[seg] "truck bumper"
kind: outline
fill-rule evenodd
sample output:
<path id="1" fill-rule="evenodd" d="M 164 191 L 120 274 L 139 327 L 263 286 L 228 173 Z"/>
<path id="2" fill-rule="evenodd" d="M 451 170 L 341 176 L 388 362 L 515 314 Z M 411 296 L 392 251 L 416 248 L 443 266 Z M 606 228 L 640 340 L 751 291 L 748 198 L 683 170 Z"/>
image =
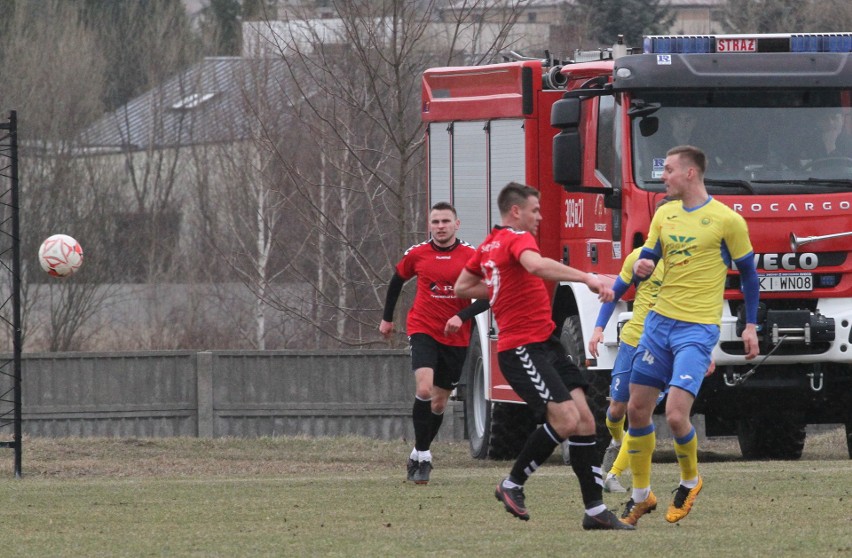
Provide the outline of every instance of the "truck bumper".
<path id="1" fill-rule="evenodd" d="M 852 300 L 845 298 L 819 299 L 816 310 L 825 318 L 834 319 L 834 338 L 830 341 L 807 343 L 801 340 L 788 341 L 786 351 L 779 351 L 768 359 L 772 364 L 819 363 L 833 363 L 852 364 Z M 719 343 L 714 351 L 713 356 L 717 366 L 752 366 L 761 360 L 766 353 L 761 349 L 761 354 L 755 361 L 746 361 L 742 353 L 742 344 L 737 332 L 737 317 L 732 315 L 727 305 L 724 306 Z M 763 331 L 760 335 L 770 335 L 770 332 Z"/>

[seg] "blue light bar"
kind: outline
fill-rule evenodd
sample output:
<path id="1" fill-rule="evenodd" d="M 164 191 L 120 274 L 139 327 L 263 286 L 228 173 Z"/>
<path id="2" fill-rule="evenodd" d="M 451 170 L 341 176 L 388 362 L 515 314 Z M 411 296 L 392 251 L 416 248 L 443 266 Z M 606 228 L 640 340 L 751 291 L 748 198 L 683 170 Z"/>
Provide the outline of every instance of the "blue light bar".
<path id="1" fill-rule="evenodd" d="M 790 36 L 790 52 L 852 52 L 852 34 L 846 33 L 840 33 L 836 34 L 795 34 Z"/>
<path id="2" fill-rule="evenodd" d="M 715 37 L 710 35 L 704 35 L 702 36 L 649 36 L 644 38 L 644 53 L 711 53 L 715 52 Z"/>
<path id="3" fill-rule="evenodd" d="M 671 54 L 708 53 L 780 52 L 812 53 L 821 52 L 852 53 L 852 33 L 803 33 L 801 34 L 765 34 L 743 35 L 673 35 L 645 36 L 643 42 L 643 52 L 648 53 Z M 742 44 L 746 48 L 736 48 Z"/>

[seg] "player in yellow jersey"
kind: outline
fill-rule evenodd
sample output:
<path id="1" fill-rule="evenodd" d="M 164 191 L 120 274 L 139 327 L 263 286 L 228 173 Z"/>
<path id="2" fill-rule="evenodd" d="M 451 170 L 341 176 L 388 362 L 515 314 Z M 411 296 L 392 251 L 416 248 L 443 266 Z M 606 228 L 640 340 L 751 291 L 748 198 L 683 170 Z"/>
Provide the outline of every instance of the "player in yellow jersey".
<path id="1" fill-rule="evenodd" d="M 664 266 L 661 262 L 656 267 L 651 277 L 637 285 L 633 308 L 633 314 L 621 330 L 619 338 L 620 343 L 611 374 L 610 403 L 606 413 L 606 425 L 613 439 L 605 454 L 602 469 L 607 472 L 603 487 L 606 492 L 626 492 L 618 477 L 629 466 L 626 448 L 622 443 L 624 436 L 624 426 L 627 409 L 631 365 L 643 328 L 645 318 L 649 310 L 654 306 L 662 281 Z M 613 286 L 615 297 L 613 301 L 602 305 L 588 347 L 592 357 L 598 358 L 598 344 L 603 341 L 603 333 L 617 302 L 635 281 L 633 268 L 641 251 L 641 247 L 631 252 L 624 261 L 623 267 Z M 663 398 L 665 390 L 658 397 Z"/>
<path id="2" fill-rule="evenodd" d="M 620 493 L 626 492 L 620 481 L 621 474 L 629 468 L 629 456 L 626 450 L 627 445 L 623 443 L 625 434 L 624 426 L 629 395 L 629 383 L 632 360 L 638 345 L 648 311 L 654 306 L 662 281 L 664 266 L 663 262 L 659 262 L 649 280 L 638 283 L 633 304 L 632 316 L 622 327 L 619 337 L 619 348 L 613 368 L 610 390 L 610 403 L 606 415 L 606 423 L 613 440 L 605 452 L 602 469 L 607 472 L 603 486 L 605 492 Z M 625 260 L 622 269 L 613 286 L 615 297 L 613 302 L 603 304 L 599 313 L 595 328 L 589 342 L 589 352 L 593 357 L 598 358 L 598 344 L 603 341 L 603 333 L 617 302 L 634 282 L 633 268 L 641 251 L 641 247 L 634 250 Z M 664 389 L 658 396 L 655 408 L 662 401 L 668 390 Z M 705 376 L 713 373 L 715 366 L 712 360 Z M 663 198 L 662 204 L 670 200 Z"/>
<path id="3" fill-rule="evenodd" d="M 667 387 L 666 418 L 675 440 L 675 450 L 680 470 L 680 483 L 666 514 L 666 520 L 673 523 L 683 519 L 690 511 L 703 485 L 697 466 L 697 439 L 690 417 L 691 408 L 711 361 L 711 353 L 719 338 L 723 303 L 724 285 L 729 265 L 733 261 L 740 273 L 746 308 L 746 325 L 742 335 L 746 359 L 754 359 L 759 353 L 756 329 L 759 288 L 753 253 L 745 220 L 731 209 L 709 196 L 704 185 L 706 158 L 701 150 L 692 146 L 678 146 L 667 152 L 662 179 L 666 186 L 666 195 L 676 201 L 661 206 L 652 220 L 647 240 L 634 267 L 635 276 L 649 278 L 660 260 L 665 264 L 665 272 L 655 306 L 648 314 L 631 369 L 627 445 L 633 477 L 633 492 L 621 519 L 634 526 L 641 516 L 656 508 L 656 499 L 650 488 L 651 460 L 656 441 L 652 416 L 658 394 Z"/>

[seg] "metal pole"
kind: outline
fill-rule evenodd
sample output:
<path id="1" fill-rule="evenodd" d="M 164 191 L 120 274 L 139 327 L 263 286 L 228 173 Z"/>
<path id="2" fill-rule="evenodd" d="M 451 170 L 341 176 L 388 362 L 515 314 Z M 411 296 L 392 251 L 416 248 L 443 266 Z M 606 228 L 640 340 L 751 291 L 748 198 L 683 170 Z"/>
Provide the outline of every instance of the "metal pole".
<path id="1" fill-rule="evenodd" d="M 21 367 L 22 342 L 21 307 L 21 269 L 19 204 L 18 158 L 17 129 L 17 116 L 16 111 L 11 111 L 9 117 L 11 169 L 12 238 L 12 288 L 14 375 L 14 423 L 15 457 L 14 471 L 15 477 L 20 479 L 22 475 L 22 388 Z"/>

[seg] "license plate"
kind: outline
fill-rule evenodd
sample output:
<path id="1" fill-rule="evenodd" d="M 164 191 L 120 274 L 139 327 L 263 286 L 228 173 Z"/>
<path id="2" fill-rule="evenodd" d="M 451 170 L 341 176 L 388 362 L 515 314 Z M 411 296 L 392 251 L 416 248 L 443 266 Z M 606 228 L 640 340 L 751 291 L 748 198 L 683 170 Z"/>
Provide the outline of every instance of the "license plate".
<path id="1" fill-rule="evenodd" d="M 813 291 L 813 278 L 811 273 L 773 273 L 771 274 L 759 274 L 760 292 Z"/>

